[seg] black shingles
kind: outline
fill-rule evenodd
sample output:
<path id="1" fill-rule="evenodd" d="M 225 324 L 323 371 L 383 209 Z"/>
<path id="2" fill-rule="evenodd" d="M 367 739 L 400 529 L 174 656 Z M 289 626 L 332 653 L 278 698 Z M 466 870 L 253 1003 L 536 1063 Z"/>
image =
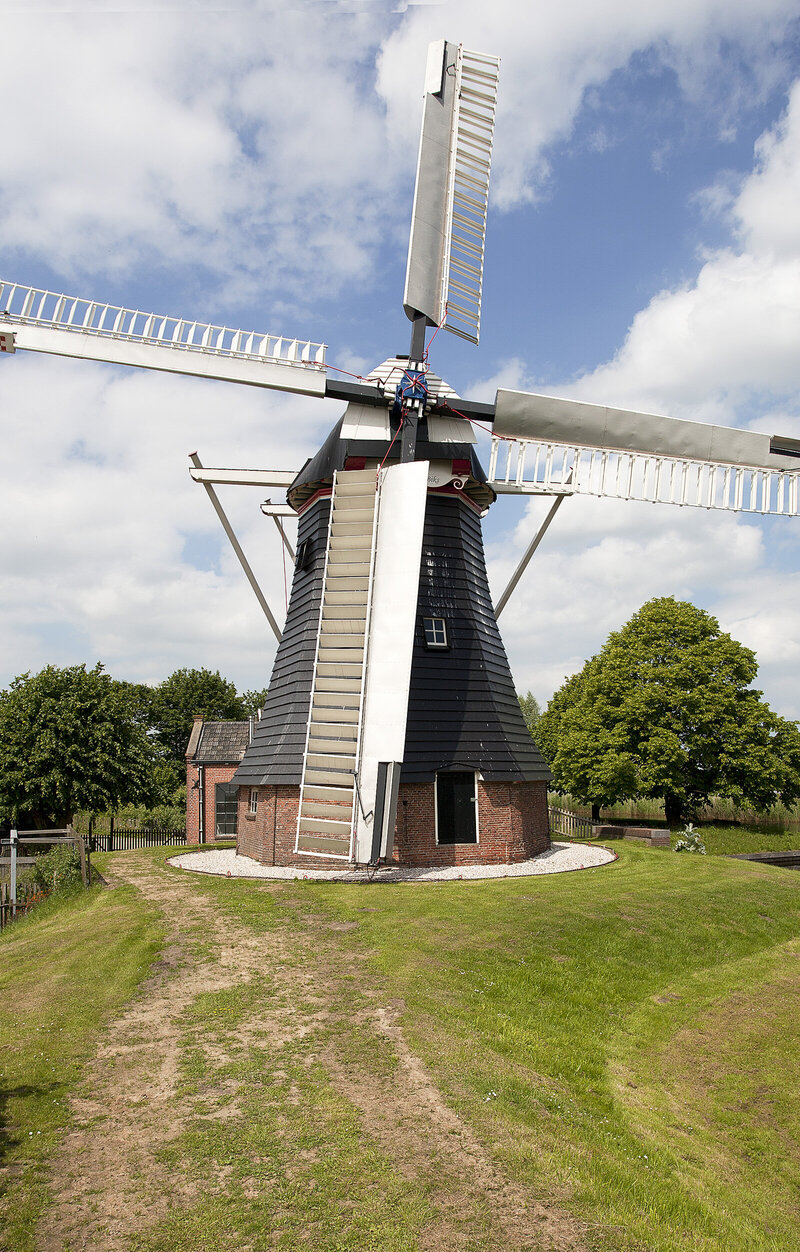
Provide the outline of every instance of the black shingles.
<path id="1" fill-rule="evenodd" d="M 431 781 L 437 770 L 455 765 L 481 771 L 487 780 L 547 780 L 550 774 L 524 723 L 492 605 L 486 573 L 480 521 L 475 511 L 455 495 L 428 495 L 423 544 L 403 773 L 403 781 Z M 313 546 L 310 568 L 295 573 L 284 635 L 278 648 L 263 716 L 234 780 L 245 784 L 300 784 L 319 617 L 330 507 L 330 497 L 317 500 L 300 518 L 298 544 L 308 538 Z M 423 620 L 425 616 L 446 617 L 451 647 L 435 652 L 425 646 Z"/>

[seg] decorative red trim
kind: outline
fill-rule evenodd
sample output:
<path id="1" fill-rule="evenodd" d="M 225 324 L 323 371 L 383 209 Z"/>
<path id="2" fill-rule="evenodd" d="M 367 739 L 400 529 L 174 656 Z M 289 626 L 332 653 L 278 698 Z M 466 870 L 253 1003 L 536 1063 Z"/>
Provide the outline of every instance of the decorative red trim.
<path id="1" fill-rule="evenodd" d="M 302 515 L 309 507 L 319 499 L 325 497 L 330 497 L 332 494 L 332 486 L 318 488 L 302 505 L 298 507 L 297 512 L 298 517 Z"/>

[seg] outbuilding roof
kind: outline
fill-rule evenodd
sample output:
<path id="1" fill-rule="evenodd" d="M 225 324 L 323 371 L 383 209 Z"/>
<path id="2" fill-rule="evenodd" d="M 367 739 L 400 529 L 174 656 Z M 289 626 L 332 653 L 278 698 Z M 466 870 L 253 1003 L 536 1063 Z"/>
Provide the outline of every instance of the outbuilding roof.
<path id="1" fill-rule="evenodd" d="M 199 742 L 192 758 L 197 764 L 222 763 L 237 763 L 241 761 L 249 741 L 250 726 L 248 720 L 242 721 L 209 721 L 203 723 Z"/>

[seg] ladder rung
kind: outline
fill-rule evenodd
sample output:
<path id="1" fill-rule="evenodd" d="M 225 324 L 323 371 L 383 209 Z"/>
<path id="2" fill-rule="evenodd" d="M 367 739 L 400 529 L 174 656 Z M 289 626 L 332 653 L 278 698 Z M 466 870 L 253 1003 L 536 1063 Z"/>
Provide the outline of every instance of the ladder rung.
<path id="1" fill-rule="evenodd" d="M 336 479 L 336 489 L 346 488 L 352 484 L 361 483 L 372 483 L 374 486 L 377 482 L 377 468 L 372 469 L 350 470 L 344 470 L 338 471 Z"/>
<path id="2" fill-rule="evenodd" d="M 300 816 L 300 830 L 308 832 L 316 832 L 349 838 L 351 823 L 345 816 L 342 820 Z"/>
<path id="3" fill-rule="evenodd" d="M 349 535 L 366 535 L 371 537 L 372 531 L 372 520 L 359 521 L 336 517 L 335 521 L 335 532 L 338 537 Z"/>
<path id="4" fill-rule="evenodd" d="M 366 628 L 366 613 L 361 616 L 350 617 L 330 616 L 326 611 L 323 615 L 322 634 L 339 633 L 364 636 Z"/>
<path id="5" fill-rule="evenodd" d="M 334 507 L 332 525 L 332 531 L 335 533 L 339 521 L 354 522 L 366 522 L 371 523 L 374 516 L 374 510 L 370 509 L 353 507 L 349 503 L 344 505 L 335 503 Z"/>
<path id="6" fill-rule="evenodd" d="M 311 725 L 322 723 L 358 724 L 359 712 L 358 706 L 351 708 L 343 708 L 339 706 L 331 707 L 320 706 L 314 702 L 312 707 L 311 718 Z"/>
<path id="7" fill-rule="evenodd" d="M 313 699 L 312 708 L 326 708 L 357 709 L 360 703 L 359 693 L 343 691 L 325 692 L 315 692 Z"/>
<path id="8" fill-rule="evenodd" d="M 315 835 L 309 832 L 305 832 L 298 835 L 297 845 L 298 851 L 309 852 L 317 852 L 332 856 L 339 856 L 345 859 L 349 858 L 350 844 L 349 838 L 345 840 L 339 839 L 332 836 Z"/>
<path id="9" fill-rule="evenodd" d="M 360 663 L 324 662 L 317 665 L 317 679 L 323 679 L 327 682 L 336 680 L 349 681 L 357 680 L 360 686 L 362 668 Z"/>
<path id="10" fill-rule="evenodd" d="M 315 790 L 322 787 L 331 788 L 337 791 L 344 791 L 347 786 L 352 792 L 353 784 L 353 777 L 352 770 L 343 771 L 330 768 L 316 767 L 307 765 L 305 772 L 305 783 L 303 789 L 303 794 L 311 794 L 311 788 Z"/>
<path id="11" fill-rule="evenodd" d="M 308 785 L 303 788 L 303 796 L 304 800 L 336 801 L 349 802 L 351 806 L 354 798 L 354 789 L 352 783 L 349 787 L 330 785 Z"/>
<path id="12" fill-rule="evenodd" d="M 361 689 L 361 683 L 359 678 L 328 677 L 323 676 L 318 673 L 314 685 L 314 692 L 353 692 L 360 693 Z"/>
<path id="13" fill-rule="evenodd" d="M 334 634 L 323 632 L 319 639 L 320 655 L 326 652 L 339 650 L 347 652 L 351 661 L 359 661 L 363 655 L 364 647 L 364 633 L 358 635 L 352 634 Z"/>
<path id="14" fill-rule="evenodd" d="M 329 566 L 340 567 L 346 567 L 341 571 L 345 576 L 356 577 L 360 576 L 368 578 L 370 565 L 370 548 L 365 548 L 352 549 L 331 550 L 328 557 Z"/>
<path id="15" fill-rule="evenodd" d="M 330 818 L 342 820 L 348 820 L 352 813 L 352 795 L 348 804 L 339 804 L 313 799 L 303 799 L 301 807 L 301 817 L 316 818 Z"/>
<path id="16" fill-rule="evenodd" d="M 366 607 L 368 596 L 367 586 L 363 588 L 342 589 L 326 587 L 323 603 L 324 607 Z"/>
<path id="17" fill-rule="evenodd" d="M 351 750 L 348 755 L 343 752 L 328 752 L 324 755 L 320 752 L 310 752 L 306 758 L 310 770 L 347 770 L 348 774 L 352 774 L 354 765 L 356 765 L 356 757 Z"/>
<path id="18" fill-rule="evenodd" d="M 330 546 L 330 552 L 350 551 L 354 552 L 359 551 L 371 552 L 371 534 L 341 534 L 335 533 L 331 535 Z"/>
<path id="19" fill-rule="evenodd" d="M 308 742 L 308 753 L 316 755 L 338 754 L 353 751 L 355 747 L 355 738 L 349 739 L 339 736 L 332 738 L 328 736 L 321 736 L 312 730 Z"/>
<path id="20" fill-rule="evenodd" d="M 319 649 L 319 659 L 322 664 L 345 663 L 345 667 L 356 668 L 360 674 L 360 657 L 363 650 L 352 648 L 326 646 Z"/>

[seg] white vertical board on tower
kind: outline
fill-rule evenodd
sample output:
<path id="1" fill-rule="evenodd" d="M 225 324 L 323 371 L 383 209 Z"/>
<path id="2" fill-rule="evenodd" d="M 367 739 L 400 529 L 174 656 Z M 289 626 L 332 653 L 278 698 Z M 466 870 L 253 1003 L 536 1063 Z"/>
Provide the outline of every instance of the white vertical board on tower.
<path id="1" fill-rule="evenodd" d="M 372 597 L 368 638 L 367 667 L 359 771 L 360 802 L 357 821 L 354 859 L 362 864 L 371 860 L 379 762 L 403 762 L 413 647 L 416 619 L 429 464 L 426 460 L 392 466 L 382 472 L 379 497 Z"/>
<path id="2" fill-rule="evenodd" d="M 486 221 L 499 66 L 499 58 L 473 52 L 445 40 L 430 45 L 426 72 L 423 117 L 403 305 L 409 318 L 423 314 L 430 325 L 442 325 L 449 331 L 477 344 L 479 338 Z"/>

